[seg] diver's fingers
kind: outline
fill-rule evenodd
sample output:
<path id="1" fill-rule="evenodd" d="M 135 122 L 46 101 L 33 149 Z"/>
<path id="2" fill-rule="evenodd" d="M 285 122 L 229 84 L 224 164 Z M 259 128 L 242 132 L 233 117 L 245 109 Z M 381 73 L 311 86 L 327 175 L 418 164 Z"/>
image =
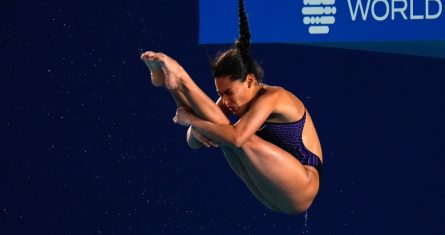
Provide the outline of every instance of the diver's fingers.
<path id="1" fill-rule="evenodd" d="M 213 146 L 214 147 L 219 147 L 219 145 L 218 144 L 214 142 L 209 140 L 209 144 Z"/>
<path id="2" fill-rule="evenodd" d="M 199 142 L 200 142 L 207 147 L 210 147 L 209 141 L 204 136 L 200 134 L 196 135 L 198 136 L 195 135 L 195 136 Z"/>
<path id="3" fill-rule="evenodd" d="M 200 133 L 198 131 L 199 139 L 200 137 L 200 142 L 204 144 L 208 147 L 212 147 L 211 146 L 215 147 L 219 147 L 218 144 L 217 144 L 211 140 Z"/>

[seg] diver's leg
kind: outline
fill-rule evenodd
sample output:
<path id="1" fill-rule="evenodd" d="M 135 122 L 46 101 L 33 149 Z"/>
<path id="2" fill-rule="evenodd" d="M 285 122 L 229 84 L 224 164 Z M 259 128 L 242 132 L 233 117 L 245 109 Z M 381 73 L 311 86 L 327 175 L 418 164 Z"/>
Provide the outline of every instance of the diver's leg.
<path id="1" fill-rule="evenodd" d="M 290 214 L 302 213 L 310 206 L 318 191 L 319 185 L 319 178 L 317 170 L 310 166 L 302 165 L 300 161 L 284 150 L 271 143 L 266 141 L 255 135 L 253 135 L 241 148 L 231 147 L 232 150 L 241 161 L 247 173 L 260 193 L 266 201 L 275 206 L 281 211 Z"/>
<path id="2" fill-rule="evenodd" d="M 141 55 L 141 59 L 145 62 L 151 71 L 152 81 L 153 85 L 158 86 L 164 86 L 169 90 L 178 106 L 184 106 L 190 109 L 199 117 L 214 123 L 225 124 L 229 124 L 230 122 L 220 109 L 196 84 L 182 67 L 173 59 L 162 53 L 146 52 Z"/>
<path id="3" fill-rule="evenodd" d="M 248 174 L 246 170 L 241 162 L 233 151 L 230 147 L 222 146 L 221 147 L 226 159 L 230 166 L 234 171 L 242 180 L 246 185 L 250 191 L 255 197 L 258 200 L 271 210 L 275 211 L 279 211 L 279 209 L 266 200 L 262 194 L 259 191 Z"/>
<path id="4" fill-rule="evenodd" d="M 150 59 L 149 55 L 153 56 L 156 53 L 150 52 L 146 52 L 141 55 L 141 58 L 149 69 L 150 71 L 151 82 L 153 86 L 160 87 L 165 87 L 166 85 L 165 81 L 166 77 L 164 69 L 162 68 L 163 64 L 162 62 Z M 180 92 L 173 90 L 168 91 L 171 93 L 173 99 L 178 107 L 184 106 L 185 107 L 189 107 L 191 106 L 187 100 L 187 98 Z"/>
<path id="5" fill-rule="evenodd" d="M 151 71 L 152 81 L 153 85 L 158 86 L 166 86 L 178 106 L 185 106 L 191 109 L 200 118 L 219 124 L 229 124 L 230 122 L 217 105 L 198 87 L 190 77 L 177 62 L 165 55 L 160 53 L 146 52 L 141 57 L 147 65 Z M 221 146 L 222 149 L 228 163 L 233 170 L 245 183 L 254 196 L 271 210 L 278 211 L 278 208 L 270 203 L 265 198 L 256 187 L 248 174 L 241 161 L 238 159 L 230 148 Z M 165 80 L 168 79 L 177 79 L 179 82 L 179 86 L 178 84 L 167 86 Z M 176 71 L 175 73 L 179 74 L 180 78 L 174 78 L 166 76 L 166 74 L 172 75 L 172 70 Z M 158 62 L 159 64 L 153 65 L 152 61 Z"/>

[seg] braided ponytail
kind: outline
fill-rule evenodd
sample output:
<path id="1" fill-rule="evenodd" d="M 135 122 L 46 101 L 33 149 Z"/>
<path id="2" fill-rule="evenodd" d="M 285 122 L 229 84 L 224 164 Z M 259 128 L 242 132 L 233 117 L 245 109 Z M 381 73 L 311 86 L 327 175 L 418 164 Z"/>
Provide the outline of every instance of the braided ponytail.
<path id="1" fill-rule="evenodd" d="M 243 0 L 238 0 L 239 26 L 239 39 L 235 42 L 234 47 L 218 55 L 212 64 L 212 72 L 214 77 L 217 78 L 223 76 L 230 76 L 234 80 L 238 80 L 245 81 L 247 74 L 253 74 L 258 82 L 261 82 L 263 76 L 263 72 L 260 66 L 256 62 L 251 59 L 250 54 L 250 39 L 251 37 L 246 13 Z"/>
<path id="2" fill-rule="evenodd" d="M 238 2 L 239 10 L 238 8 L 239 20 L 239 39 L 236 41 L 235 46 L 240 52 L 244 62 L 248 62 L 249 58 L 250 41 L 250 37 L 251 37 L 248 23 L 243 0 L 239 0 Z"/>

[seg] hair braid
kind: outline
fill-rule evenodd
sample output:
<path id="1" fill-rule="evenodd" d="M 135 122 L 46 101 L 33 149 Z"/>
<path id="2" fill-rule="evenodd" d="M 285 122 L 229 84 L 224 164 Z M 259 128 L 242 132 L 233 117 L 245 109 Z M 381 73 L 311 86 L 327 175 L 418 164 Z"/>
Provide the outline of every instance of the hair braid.
<path id="1" fill-rule="evenodd" d="M 251 35 L 250 34 L 248 22 L 243 0 L 239 0 L 239 7 L 238 11 L 239 15 L 239 38 L 236 43 L 235 45 L 236 47 L 240 52 L 244 62 L 248 65 L 249 55 L 250 43 L 250 39 Z"/>
<path id="2" fill-rule="evenodd" d="M 247 74 L 254 74 L 255 78 L 258 82 L 261 82 L 263 77 L 263 71 L 259 65 L 250 57 L 250 34 L 248 22 L 243 0 L 239 0 L 238 12 L 239 14 L 239 37 L 238 39 L 231 48 L 219 54 L 215 59 L 212 64 L 212 72 L 215 78 L 229 75 L 232 80 L 238 80 L 245 81 Z"/>

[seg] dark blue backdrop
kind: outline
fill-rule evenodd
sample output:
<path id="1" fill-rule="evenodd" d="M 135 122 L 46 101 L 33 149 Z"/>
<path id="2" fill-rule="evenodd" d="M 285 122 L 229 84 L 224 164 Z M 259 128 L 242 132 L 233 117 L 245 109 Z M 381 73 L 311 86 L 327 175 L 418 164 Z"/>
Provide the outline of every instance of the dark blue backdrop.
<path id="1" fill-rule="evenodd" d="M 444 89 L 445 60 L 294 45 L 258 44 L 253 47 L 254 55 L 263 64 L 266 83 L 287 87 L 304 101 L 316 124 L 324 151 L 325 168 L 319 195 L 309 212 L 306 229 L 304 216 L 290 216 L 269 211 L 257 202 L 231 170 L 218 149 L 189 150 L 185 142 L 185 129 L 171 124 L 176 106 L 164 90 L 150 86 L 147 68 L 139 59 L 140 52 L 147 50 L 163 51 L 177 59 L 212 98 L 216 98 L 208 62 L 210 57 L 227 46 L 198 46 L 198 1 L 53 1 L 4 0 L 0 4 L 0 65 L 2 113 L 0 117 L 1 138 L 0 177 L 0 234 L 300 234 L 306 230 L 311 234 L 445 234 L 444 215 L 445 208 L 444 155 L 442 149 L 444 138 Z M 310 76 L 308 71 L 317 71 L 317 76 Z"/>

